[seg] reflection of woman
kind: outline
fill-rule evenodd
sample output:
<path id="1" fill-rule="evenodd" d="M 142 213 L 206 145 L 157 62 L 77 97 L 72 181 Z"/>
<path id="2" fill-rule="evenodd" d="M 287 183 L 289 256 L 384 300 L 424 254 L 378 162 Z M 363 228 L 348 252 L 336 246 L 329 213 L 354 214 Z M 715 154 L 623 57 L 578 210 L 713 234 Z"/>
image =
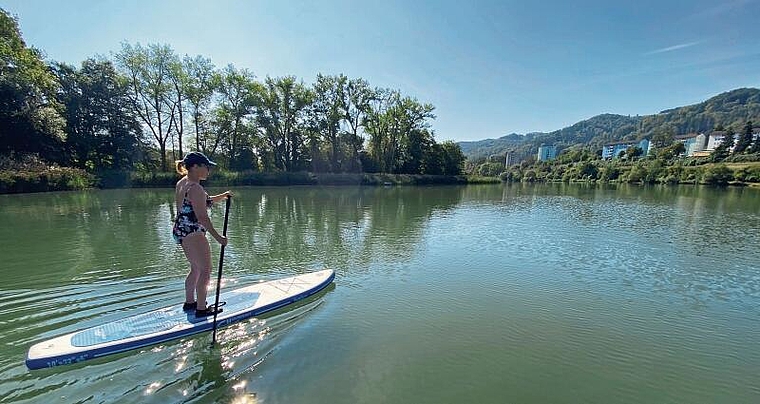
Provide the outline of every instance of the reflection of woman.
<path id="1" fill-rule="evenodd" d="M 176 241 L 181 245 L 190 265 L 190 271 L 185 281 L 185 291 L 186 295 L 183 310 L 188 311 L 195 310 L 195 317 L 202 317 L 212 315 L 216 312 L 222 312 L 221 308 L 207 307 L 206 298 L 211 269 L 211 253 L 209 243 L 205 235 L 207 231 L 222 245 L 227 245 L 227 238 L 217 232 L 209 218 L 207 209 L 211 207 L 212 203 L 232 196 L 230 191 L 214 196 L 209 196 L 200 184 L 201 180 L 207 179 L 210 169 L 217 164 L 207 158 L 202 152 L 190 152 L 182 160 L 176 161 L 177 172 L 184 176 L 176 183 L 175 194 L 175 201 L 178 213 L 174 222 L 173 235 Z"/>

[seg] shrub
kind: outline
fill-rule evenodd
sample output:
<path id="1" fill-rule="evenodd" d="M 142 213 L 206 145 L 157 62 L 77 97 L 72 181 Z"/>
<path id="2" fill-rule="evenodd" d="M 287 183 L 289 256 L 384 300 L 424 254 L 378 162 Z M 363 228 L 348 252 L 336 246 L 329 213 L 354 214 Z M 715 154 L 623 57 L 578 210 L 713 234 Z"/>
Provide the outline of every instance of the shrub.
<path id="1" fill-rule="evenodd" d="M 733 179 L 733 171 L 724 164 L 718 164 L 714 166 L 707 169 L 702 177 L 702 182 L 707 184 L 716 185 L 725 185 Z"/>

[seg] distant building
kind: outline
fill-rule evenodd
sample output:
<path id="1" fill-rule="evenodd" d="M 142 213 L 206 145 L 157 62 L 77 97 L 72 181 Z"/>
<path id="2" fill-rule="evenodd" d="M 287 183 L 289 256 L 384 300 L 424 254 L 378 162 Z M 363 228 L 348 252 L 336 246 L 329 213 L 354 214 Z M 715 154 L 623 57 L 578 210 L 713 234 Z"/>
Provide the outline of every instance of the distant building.
<path id="1" fill-rule="evenodd" d="M 709 136 L 706 148 L 705 150 L 712 152 L 713 151 L 722 144 L 728 134 L 726 131 L 713 131 Z M 730 152 L 733 152 L 735 146 L 741 134 L 736 133 L 733 134 L 734 140 L 734 146 L 730 148 Z"/>
<path id="2" fill-rule="evenodd" d="M 610 143 L 603 146 L 602 153 L 602 159 L 609 159 L 618 158 L 622 152 L 626 151 L 629 147 L 639 147 L 642 151 L 642 155 L 645 156 L 649 154 L 650 150 L 650 143 L 648 139 L 643 139 L 640 141 L 629 141 Z"/>
<path id="3" fill-rule="evenodd" d="M 516 160 L 515 152 L 513 151 L 507 151 L 505 157 L 505 167 L 509 167 L 513 165 L 517 164 L 515 160 Z"/>
<path id="4" fill-rule="evenodd" d="M 685 150 L 684 156 L 696 156 L 694 154 L 705 150 L 708 137 L 703 134 L 691 133 L 684 135 L 676 135 L 675 140 L 680 142 L 684 144 Z"/>
<path id="5" fill-rule="evenodd" d="M 557 151 L 556 146 L 552 145 L 541 145 L 538 150 L 537 161 L 547 161 L 555 159 L 557 155 Z"/>
<path id="6" fill-rule="evenodd" d="M 506 152 L 504 157 L 505 161 L 505 167 L 508 167 L 519 164 L 525 160 L 528 156 L 523 152 L 519 152 L 514 150 L 510 150 Z"/>

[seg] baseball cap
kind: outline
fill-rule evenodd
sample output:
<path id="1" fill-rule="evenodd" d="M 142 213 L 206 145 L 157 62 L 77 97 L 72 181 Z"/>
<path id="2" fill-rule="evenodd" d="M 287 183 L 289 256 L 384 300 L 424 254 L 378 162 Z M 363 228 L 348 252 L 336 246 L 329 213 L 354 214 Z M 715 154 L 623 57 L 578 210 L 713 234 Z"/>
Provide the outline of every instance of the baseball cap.
<path id="1" fill-rule="evenodd" d="M 204 164 L 208 166 L 217 166 L 217 164 L 209 159 L 206 155 L 200 152 L 190 152 L 185 155 L 183 161 L 184 167 L 189 167 L 195 165 Z"/>

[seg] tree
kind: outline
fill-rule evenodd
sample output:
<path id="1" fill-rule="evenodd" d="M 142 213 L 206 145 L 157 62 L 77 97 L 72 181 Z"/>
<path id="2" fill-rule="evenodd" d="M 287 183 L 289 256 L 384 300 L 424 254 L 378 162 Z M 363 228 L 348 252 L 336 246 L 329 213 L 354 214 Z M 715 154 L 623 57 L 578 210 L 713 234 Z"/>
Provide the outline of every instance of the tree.
<path id="1" fill-rule="evenodd" d="M 426 129 L 412 129 L 402 139 L 400 150 L 402 151 L 400 160 L 399 172 L 409 174 L 420 174 L 423 170 L 423 163 L 426 156 L 426 152 L 431 149 L 435 141 L 432 132 Z"/>
<path id="2" fill-rule="evenodd" d="M 722 142 L 717 146 L 711 155 L 712 162 L 716 162 L 724 160 L 729 156 L 731 150 L 734 146 L 734 140 L 733 131 L 729 127 L 725 132 Z"/>
<path id="3" fill-rule="evenodd" d="M 597 166 L 593 163 L 589 161 L 585 161 L 580 163 L 580 164 L 577 168 L 580 179 L 596 179 L 598 175 L 598 170 Z"/>
<path id="4" fill-rule="evenodd" d="M 610 181 L 617 180 L 620 175 L 620 169 L 616 165 L 612 164 L 604 165 L 601 170 L 599 170 L 598 178 L 603 181 Z"/>
<path id="5" fill-rule="evenodd" d="M 733 171 L 724 164 L 718 164 L 714 166 L 707 169 L 702 178 L 702 182 L 713 185 L 727 185 L 729 181 L 733 180 Z"/>
<path id="6" fill-rule="evenodd" d="M 400 93 L 394 90 L 378 88 L 374 90 L 375 96 L 370 100 L 369 107 L 364 126 L 366 131 L 369 135 L 369 140 L 367 158 L 368 161 L 362 164 L 366 167 L 368 162 L 373 166 L 373 171 L 387 172 L 391 172 L 390 167 L 386 167 L 384 155 L 385 151 L 384 144 L 388 142 L 390 120 L 388 117 L 391 106 L 397 102 L 400 97 Z"/>
<path id="7" fill-rule="evenodd" d="M 381 171 L 391 173 L 397 173 L 406 165 L 418 166 L 419 162 L 412 161 L 420 157 L 416 151 L 417 144 L 425 141 L 423 132 L 414 132 L 428 129 L 430 125 L 426 120 L 435 118 L 432 112 L 435 108 L 430 104 L 423 104 L 412 98 L 403 97 L 396 91 L 381 90 L 377 92 L 379 96 L 372 103 L 365 128 L 370 135 L 369 153 L 376 160 Z"/>
<path id="8" fill-rule="evenodd" d="M 260 129 L 264 131 L 264 146 L 268 155 L 263 157 L 267 164 L 271 164 L 271 168 L 286 171 L 306 168 L 307 162 L 302 159 L 302 144 L 308 129 L 305 122 L 306 108 L 312 101 L 313 93 L 302 83 L 296 82 L 296 78 L 292 76 L 274 79 L 267 77 L 261 92 L 259 92 L 255 101 L 256 119 Z"/>
<path id="9" fill-rule="evenodd" d="M 347 140 L 353 153 L 352 157 L 353 163 L 352 171 L 362 171 L 362 166 L 359 157 L 359 152 L 363 149 L 365 139 L 359 134 L 359 130 L 364 126 L 366 117 L 370 110 L 370 103 L 375 94 L 367 81 L 360 79 L 350 79 L 345 87 L 344 122 L 348 125 L 347 136 Z"/>
<path id="10" fill-rule="evenodd" d="M 173 93 L 174 87 L 172 75 L 173 67 L 176 62 L 177 58 L 172 48 L 167 45 L 150 44 L 146 47 L 123 43 L 121 52 L 115 55 L 115 59 L 127 78 L 129 86 L 129 97 L 133 105 L 134 110 L 141 121 L 149 130 L 159 147 L 161 163 L 161 168 L 167 171 L 166 152 L 166 145 L 173 128 L 177 121 L 175 117 L 179 106 Z"/>
<path id="11" fill-rule="evenodd" d="M 119 75 L 111 62 L 89 59 L 84 62 L 79 70 L 65 64 L 57 64 L 55 71 L 61 86 L 58 96 L 59 102 L 65 106 L 67 139 L 64 147 L 70 159 L 66 163 L 76 167 L 93 171 L 104 169 L 130 169 L 139 153 L 140 145 L 141 129 L 132 109 L 131 102 L 127 94 L 126 81 Z"/>
<path id="12" fill-rule="evenodd" d="M 55 97 L 58 87 L 58 83 L 50 67 L 45 64 L 40 51 L 26 46 L 19 29 L 17 20 L 9 15 L 4 9 L 0 8 L 0 153 L 39 154 L 42 158 L 52 161 L 60 161 L 64 158 L 60 153 L 61 144 L 65 139 L 65 122 L 62 116 L 62 106 L 57 102 Z"/>
<path id="13" fill-rule="evenodd" d="M 421 174 L 434 175 L 443 175 L 445 156 L 446 152 L 442 146 L 442 145 L 434 142 L 429 148 L 425 150 L 421 164 L 420 171 Z"/>
<path id="14" fill-rule="evenodd" d="M 176 56 L 171 59 L 169 66 L 169 77 L 171 84 L 170 98 L 171 108 L 173 112 L 171 115 L 171 128 L 173 129 L 172 140 L 176 137 L 177 141 L 177 150 L 181 159 L 184 154 L 183 148 L 184 126 L 184 116 L 185 106 L 187 99 L 186 89 L 188 85 L 189 77 L 181 61 Z M 172 147 L 173 154 L 176 147 Z"/>
<path id="15" fill-rule="evenodd" d="M 255 146 L 259 143 L 255 137 L 254 127 L 255 123 L 251 115 L 256 98 L 262 91 L 260 85 L 254 81 L 254 75 L 248 69 L 238 69 L 229 64 L 222 72 L 217 86 L 219 93 L 219 104 L 216 110 L 213 124 L 215 129 L 216 135 L 207 147 L 209 153 L 214 154 L 220 146 L 224 149 L 225 154 L 230 160 L 230 169 L 249 169 L 258 168 L 258 159 L 254 157 Z"/>
<path id="16" fill-rule="evenodd" d="M 445 141 L 440 145 L 444 152 L 443 159 L 443 170 L 442 174 L 447 175 L 461 175 L 466 158 L 463 153 L 461 147 L 453 141 Z"/>
<path id="17" fill-rule="evenodd" d="M 319 74 L 313 89 L 313 100 L 312 107 L 314 123 L 315 128 L 329 148 L 329 153 L 330 168 L 332 172 L 337 172 L 341 171 L 343 156 L 341 152 L 340 135 L 340 124 L 345 115 L 345 87 L 348 78 L 342 75 L 336 76 L 327 76 Z"/>
<path id="18" fill-rule="evenodd" d="M 749 148 L 752 142 L 753 133 L 753 129 L 752 122 L 748 121 L 745 126 L 739 139 L 738 140 L 734 149 L 734 154 L 740 154 Z"/>
<path id="19" fill-rule="evenodd" d="M 210 60 L 199 55 L 193 58 L 186 55 L 183 60 L 183 68 L 186 74 L 186 79 L 184 89 L 189 105 L 195 132 L 195 146 L 196 150 L 206 151 L 207 127 L 207 115 L 210 114 L 209 108 L 216 88 L 219 84 L 221 78 L 214 65 Z"/>
<path id="20" fill-rule="evenodd" d="M 667 128 L 661 130 L 655 134 L 652 138 L 652 142 L 654 147 L 659 148 L 665 147 L 673 144 L 674 140 L 674 130 L 671 128 Z"/>
<path id="21" fill-rule="evenodd" d="M 656 158 L 667 160 L 671 160 L 681 155 L 686 152 L 684 143 L 676 141 L 667 146 L 656 150 Z"/>
<path id="22" fill-rule="evenodd" d="M 504 171 L 504 165 L 496 162 L 486 162 L 477 167 L 476 173 L 482 176 L 493 177 L 497 176 Z M 535 177 L 535 171 L 534 174 L 534 179 Z"/>
<path id="23" fill-rule="evenodd" d="M 640 147 L 636 146 L 631 146 L 626 149 L 625 154 L 629 159 L 635 159 L 635 158 L 640 156 L 643 154 L 643 150 Z"/>
<path id="24" fill-rule="evenodd" d="M 645 180 L 648 173 L 645 167 L 639 162 L 634 165 L 628 173 L 626 178 L 627 182 L 633 183 L 637 182 L 641 182 Z"/>

